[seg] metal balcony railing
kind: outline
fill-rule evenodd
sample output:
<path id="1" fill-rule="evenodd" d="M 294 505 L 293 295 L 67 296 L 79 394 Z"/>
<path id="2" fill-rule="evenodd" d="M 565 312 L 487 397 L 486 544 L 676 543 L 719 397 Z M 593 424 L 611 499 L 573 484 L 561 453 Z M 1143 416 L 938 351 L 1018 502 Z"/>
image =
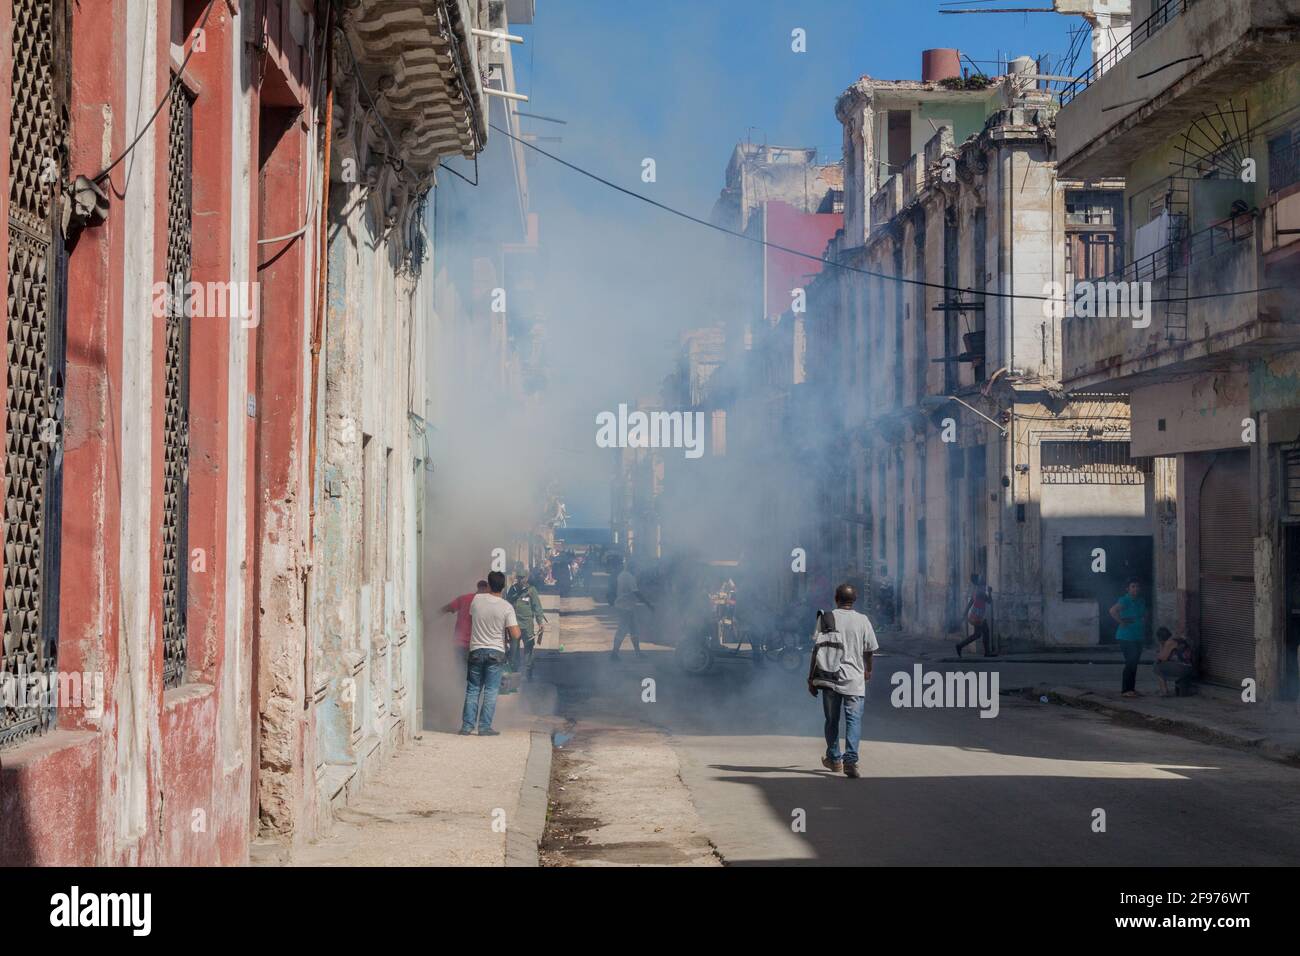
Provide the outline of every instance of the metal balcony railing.
<path id="1" fill-rule="evenodd" d="M 1269 149 L 1269 191 L 1275 192 L 1288 187 L 1300 181 L 1300 140 L 1296 140 L 1287 145 Z"/>
<path id="2" fill-rule="evenodd" d="M 1215 258 L 1242 242 L 1254 238 L 1255 219 L 1244 215 L 1226 219 L 1196 232 L 1170 242 L 1158 249 L 1115 270 L 1102 281 L 1152 281 L 1174 274 Z"/>
<path id="3" fill-rule="evenodd" d="M 1074 97 L 1094 83 L 1099 77 L 1149 39 L 1176 17 L 1185 12 L 1191 0 L 1165 0 L 1146 20 L 1132 28 L 1130 34 L 1102 57 L 1092 64 L 1090 68 L 1060 90 L 1060 106 L 1068 104 Z"/>

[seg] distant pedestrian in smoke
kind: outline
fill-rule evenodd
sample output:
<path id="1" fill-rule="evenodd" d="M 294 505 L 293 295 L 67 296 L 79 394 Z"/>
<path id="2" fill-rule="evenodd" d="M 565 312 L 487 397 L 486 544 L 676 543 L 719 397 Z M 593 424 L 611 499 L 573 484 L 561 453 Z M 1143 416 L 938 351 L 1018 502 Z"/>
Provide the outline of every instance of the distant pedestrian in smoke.
<path id="1" fill-rule="evenodd" d="M 454 632 L 458 657 L 458 667 L 463 668 L 467 663 L 472 627 L 472 619 L 470 613 L 470 604 L 477 593 L 488 593 L 488 581 L 480 579 L 477 583 L 475 592 L 463 594 L 444 605 L 440 610 L 444 613 L 453 613 L 457 614 Z"/>
<path id="2" fill-rule="evenodd" d="M 874 653 L 879 647 L 873 628 L 867 616 L 854 610 L 857 594 L 849 583 L 837 586 L 835 593 L 836 609 L 829 611 L 819 611 L 807 684 L 809 691 L 814 697 L 821 692 L 825 720 L 824 733 L 827 747 L 821 763 L 834 773 L 842 771 L 848 778 L 858 778 L 859 746 L 866 685 L 872 674 Z M 842 755 L 839 746 L 841 714 L 844 722 L 844 749 Z"/>
<path id="3" fill-rule="evenodd" d="M 624 566 L 619 572 L 615 581 L 615 596 L 613 604 L 617 614 L 618 622 L 610 657 L 615 660 L 625 637 L 630 637 L 637 657 L 642 656 L 636 622 L 636 610 L 639 603 L 653 609 L 653 605 L 639 592 L 637 579 L 630 568 Z"/>
<path id="4" fill-rule="evenodd" d="M 982 640 L 983 653 L 985 657 L 996 656 L 991 653 L 991 638 L 988 618 L 992 599 L 991 589 L 984 584 L 980 575 L 976 573 L 970 577 L 972 588 L 964 613 L 965 624 L 969 625 L 972 629 L 969 637 L 955 645 L 957 656 L 961 656 L 963 648 L 977 640 Z"/>
<path id="5" fill-rule="evenodd" d="M 521 633 L 513 607 L 501 596 L 506 584 L 504 572 L 492 571 L 487 578 L 489 593 L 475 595 L 470 606 L 472 623 L 467 672 L 467 688 L 462 717 L 461 735 L 471 734 L 477 724 L 479 736 L 494 736 L 498 734 L 492 726 L 506 653 L 506 638 L 518 639 Z"/>
<path id="6" fill-rule="evenodd" d="M 1191 681 L 1194 673 L 1192 645 L 1188 639 L 1182 635 L 1175 637 L 1167 627 L 1160 627 L 1157 631 L 1157 638 L 1160 644 L 1153 668 L 1159 684 L 1162 696 L 1171 696 L 1168 682 L 1173 682 L 1172 696 L 1186 696 L 1192 693 Z"/>
<path id="7" fill-rule="evenodd" d="M 1146 624 L 1148 613 L 1146 602 L 1141 596 L 1141 584 L 1137 578 L 1131 578 L 1128 583 L 1126 592 L 1109 610 L 1110 616 L 1117 622 L 1116 638 L 1122 650 L 1125 663 L 1122 681 L 1122 697 L 1139 697 L 1135 687 L 1137 670 L 1146 633 Z"/>
<path id="8" fill-rule="evenodd" d="M 535 643 L 541 642 L 545 624 L 545 615 L 537 585 L 541 580 L 541 571 L 534 571 L 531 575 L 517 570 L 515 582 L 506 594 L 506 600 L 514 607 L 520 628 L 522 648 L 517 640 L 511 643 L 511 667 L 516 671 L 523 670 L 527 678 L 532 678 Z"/>

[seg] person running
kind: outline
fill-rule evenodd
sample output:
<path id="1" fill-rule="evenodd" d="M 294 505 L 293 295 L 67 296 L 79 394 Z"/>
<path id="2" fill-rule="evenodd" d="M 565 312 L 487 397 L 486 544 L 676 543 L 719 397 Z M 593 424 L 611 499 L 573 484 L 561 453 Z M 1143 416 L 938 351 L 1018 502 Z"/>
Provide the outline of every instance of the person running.
<path id="1" fill-rule="evenodd" d="M 1122 696 L 1130 698 L 1140 696 L 1135 687 L 1137 670 L 1146 634 L 1146 625 L 1148 613 L 1146 602 L 1141 596 L 1141 584 L 1137 578 L 1131 578 L 1128 583 L 1126 591 L 1108 611 L 1117 624 L 1116 638 L 1121 648 L 1125 663 L 1122 680 Z"/>
<path id="2" fill-rule="evenodd" d="M 819 611 L 807 684 L 810 693 L 815 697 L 821 692 L 824 716 L 824 735 L 827 746 L 821 762 L 829 770 L 856 779 L 861 775 L 858 770 L 861 723 L 867 683 L 872 675 L 874 653 L 879 647 L 872 625 L 866 615 L 854 610 L 857 594 L 852 585 L 845 583 L 837 587 L 835 593 L 836 608 L 832 611 Z M 841 754 L 839 743 L 841 714 L 844 722 L 844 748 Z"/>
<path id="3" fill-rule="evenodd" d="M 489 593 L 475 595 L 470 606 L 472 624 L 467 673 L 467 688 L 459 733 L 464 736 L 473 733 L 476 723 L 479 736 L 494 736 L 499 734 L 492 726 L 506 652 L 505 638 L 517 640 L 521 634 L 514 609 L 502 596 L 506 582 L 504 572 L 492 571 L 487 578 Z"/>
<path id="4" fill-rule="evenodd" d="M 969 637 L 955 645 L 957 655 L 961 657 L 963 648 L 977 640 L 982 640 L 983 653 L 985 657 L 996 656 L 991 653 L 991 638 L 988 618 L 992 600 L 991 589 L 984 584 L 980 575 L 976 573 L 970 576 L 972 588 L 964 613 L 965 622 L 973 628 Z"/>

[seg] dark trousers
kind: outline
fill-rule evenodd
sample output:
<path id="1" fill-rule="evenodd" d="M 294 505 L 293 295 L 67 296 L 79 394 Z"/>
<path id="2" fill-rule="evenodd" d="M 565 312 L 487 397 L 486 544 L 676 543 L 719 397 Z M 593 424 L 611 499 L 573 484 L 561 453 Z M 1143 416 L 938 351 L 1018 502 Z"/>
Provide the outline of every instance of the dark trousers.
<path id="1" fill-rule="evenodd" d="M 639 640 L 635 632 L 635 609 L 618 609 L 618 623 L 611 653 L 616 656 L 626 636 L 630 637 L 635 651 L 639 654 L 640 650 Z"/>
<path id="2" fill-rule="evenodd" d="M 1184 663 L 1172 661 L 1156 661 L 1153 666 L 1154 673 L 1168 682 L 1173 682 L 1177 693 L 1185 694 L 1189 691 L 1193 674 L 1193 669 L 1191 665 Z"/>
<path id="3" fill-rule="evenodd" d="M 989 626 L 987 621 L 983 621 L 978 624 L 973 625 L 973 631 L 971 635 L 959 645 L 959 648 L 963 648 L 981 638 L 984 656 L 991 656 L 991 638 Z"/>
<path id="4" fill-rule="evenodd" d="M 535 641 L 531 634 L 524 632 L 519 639 L 507 637 L 507 666 L 510 672 L 515 673 L 526 672 L 531 675 L 533 664 Z"/>
<path id="5" fill-rule="evenodd" d="M 1142 640 L 1120 640 L 1119 644 L 1123 653 L 1125 663 L 1122 681 L 1122 692 L 1135 691 L 1135 686 L 1137 670 L 1142 651 Z"/>

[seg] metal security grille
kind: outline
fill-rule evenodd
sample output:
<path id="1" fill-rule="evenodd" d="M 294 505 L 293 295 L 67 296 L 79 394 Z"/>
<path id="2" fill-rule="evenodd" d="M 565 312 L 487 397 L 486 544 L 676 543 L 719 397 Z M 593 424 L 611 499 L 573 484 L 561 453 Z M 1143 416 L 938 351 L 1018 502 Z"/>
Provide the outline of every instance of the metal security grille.
<path id="1" fill-rule="evenodd" d="M 1130 457 L 1130 442 L 1110 440 L 1043 440 L 1040 449 L 1041 480 L 1043 484 L 1143 484 L 1153 473 L 1153 460 L 1149 457 Z"/>
<path id="2" fill-rule="evenodd" d="M 1284 475 L 1286 514 L 1287 518 L 1300 518 L 1300 449 L 1289 449 L 1284 454 Z"/>
<path id="3" fill-rule="evenodd" d="M 164 427 L 163 436 L 164 470 L 162 537 L 162 608 L 164 652 L 164 686 L 173 687 L 184 683 L 187 663 L 188 479 L 189 322 L 187 289 L 191 280 L 191 196 L 192 98 L 179 86 L 170 100 L 168 209 L 167 277 L 171 290 L 166 318 Z"/>
<path id="4" fill-rule="evenodd" d="M 14 743 L 53 726 L 55 700 L 46 689 L 56 685 L 63 372 L 63 312 L 64 256 L 56 201 L 65 166 L 66 94 L 66 26 L 63 3 L 50 0 L 14 0 L 11 42 L 10 161 L 8 222 L 7 297 L 3 654 L 0 669 L 0 745 Z"/>

